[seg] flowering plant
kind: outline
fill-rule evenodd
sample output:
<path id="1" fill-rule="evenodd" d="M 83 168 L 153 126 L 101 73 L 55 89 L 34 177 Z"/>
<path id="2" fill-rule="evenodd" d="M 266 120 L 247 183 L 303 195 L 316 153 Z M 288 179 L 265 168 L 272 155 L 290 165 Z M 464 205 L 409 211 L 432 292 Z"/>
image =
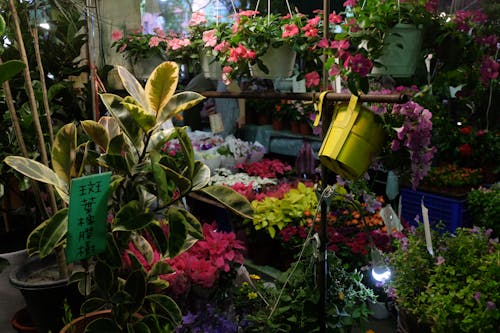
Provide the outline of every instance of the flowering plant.
<path id="1" fill-rule="evenodd" d="M 312 31 L 305 16 L 299 13 L 293 13 L 283 16 L 275 14 L 260 15 L 259 11 L 245 10 L 233 15 L 231 26 L 222 24 L 204 34 L 206 50 L 222 65 L 222 78 L 227 84 L 238 75 L 251 76 L 249 65 L 256 65 L 267 74 L 269 70 L 260 58 L 265 54 L 270 47 L 276 47 L 287 45 L 297 52 L 305 52 L 308 47 L 308 40 L 317 36 L 318 30 Z"/>
<path id="2" fill-rule="evenodd" d="M 500 183 L 496 183 L 489 187 L 480 187 L 469 192 L 467 196 L 467 202 L 470 213 L 475 225 L 485 228 L 491 228 L 493 231 L 493 237 L 500 237 L 500 225 L 496 222 L 499 215 L 500 217 Z"/>
<path id="3" fill-rule="evenodd" d="M 157 56 L 163 59 L 166 59 L 165 51 L 167 47 L 167 43 L 159 38 L 165 33 L 160 29 L 156 29 L 154 34 L 143 34 L 141 30 L 132 31 L 125 34 L 122 30 L 114 30 L 112 33 L 112 39 L 113 43 L 110 45 L 119 53 L 124 53 L 126 58 L 131 59 L 133 63 L 137 62 L 140 59 L 145 59 Z"/>
<path id="4" fill-rule="evenodd" d="M 170 291 L 177 296 L 186 294 L 195 286 L 209 289 L 215 286 L 221 274 L 226 274 L 235 268 L 234 264 L 242 264 L 244 260 L 243 253 L 245 249 L 241 242 L 237 240 L 233 232 L 228 233 L 217 231 L 215 226 L 205 223 L 202 228 L 204 239 L 197 241 L 191 248 L 174 258 L 166 259 L 162 258 L 157 250 L 153 248 L 153 256 L 152 260 L 147 260 L 135 244 L 131 242 L 128 250 L 136 255 L 139 261 L 146 270 L 150 270 L 157 262 L 162 261 L 170 265 L 174 269 L 172 273 L 159 276 L 170 283 Z"/>
<path id="5" fill-rule="evenodd" d="M 426 189 L 434 190 L 438 190 L 439 192 L 466 193 L 473 187 L 480 185 L 483 179 L 482 172 L 480 168 L 477 169 L 458 167 L 452 164 L 431 167 L 430 171 L 423 180 L 422 186 Z"/>
<path id="6" fill-rule="evenodd" d="M 500 323 L 500 313 L 497 308 L 500 301 L 500 283 L 497 277 L 500 273 L 498 259 L 500 255 L 500 246 L 497 239 L 490 238 L 491 231 L 478 228 L 468 229 L 457 228 L 456 235 L 432 233 L 433 253 L 429 252 L 425 239 L 423 226 L 420 225 L 397 243 L 397 250 L 389 255 L 394 277 L 389 282 L 389 293 L 393 295 L 399 307 L 416 316 L 421 322 L 428 323 L 434 332 L 458 331 L 463 332 L 487 332 L 496 330 Z"/>
<path id="7" fill-rule="evenodd" d="M 263 178 L 276 178 L 285 176 L 287 172 L 291 172 L 292 168 L 289 164 L 278 159 L 267 159 L 267 158 L 257 162 L 238 164 L 237 163 L 236 168 L 241 170 L 252 176 L 257 176 Z"/>
<path id="8" fill-rule="evenodd" d="M 403 104 L 389 104 L 383 103 L 373 104 L 369 107 L 373 112 L 381 117 L 388 137 L 388 144 L 383 148 L 379 162 L 388 170 L 394 170 L 398 172 L 400 177 L 409 175 L 413 189 L 415 189 L 428 172 L 430 168 L 436 149 L 431 143 L 432 123 L 431 119 L 433 114 L 430 111 L 414 101 L 410 101 Z M 397 87 L 395 92 L 412 91 L 404 87 Z M 373 93 L 391 93 L 391 90 L 381 90 Z"/>

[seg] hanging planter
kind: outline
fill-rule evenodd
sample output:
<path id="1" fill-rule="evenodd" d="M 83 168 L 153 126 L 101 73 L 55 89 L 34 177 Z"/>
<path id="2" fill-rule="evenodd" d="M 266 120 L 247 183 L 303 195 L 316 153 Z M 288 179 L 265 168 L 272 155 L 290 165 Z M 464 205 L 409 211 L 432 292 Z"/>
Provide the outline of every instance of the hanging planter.
<path id="1" fill-rule="evenodd" d="M 372 74 L 377 75 L 390 75 L 394 77 L 411 77 L 415 72 L 419 57 L 422 43 L 422 32 L 415 24 L 397 24 L 389 31 L 384 40 L 384 47 L 382 51 L 382 56 L 377 60 L 382 66 L 373 68 Z"/>
<path id="2" fill-rule="evenodd" d="M 215 61 L 215 57 L 207 54 L 206 52 L 202 52 L 201 56 L 200 57 L 200 62 L 202 70 L 202 72 L 205 78 L 213 80 L 217 80 L 221 79 L 222 74 L 220 62 Z"/>
<path id="3" fill-rule="evenodd" d="M 256 64 L 251 66 L 251 73 L 254 78 L 270 79 L 283 78 L 287 78 L 292 76 L 296 57 L 296 52 L 290 47 L 286 45 L 279 47 L 270 47 L 264 55 L 259 59 L 268 70 L 267 74 Z"/>
<path id="4" fill-rule="evenodd" d="M 367 170 L 369 166 L 380 151 L 385 141 L 385 136 L 382 124 L 377 122 L 375 114 L 368 109 L 358 104 L 355 105 L 350 103 L 337 106 L 332 122 L 323 142 L 319 152 L 319 157 L 322 164 L 344 178 L 351 179 L 357 179 Z"/>
<path id="5" fill-rule="evenodd" d="M 140 80 L 147 80 L 151 74 L 154 69 L 159 65 L 165 61 L 159 56 L 155 55 L 147 58 L 143 58 L 137 59 L 137 61 L 132 64 L 133 73 L 136 78 Z"/>

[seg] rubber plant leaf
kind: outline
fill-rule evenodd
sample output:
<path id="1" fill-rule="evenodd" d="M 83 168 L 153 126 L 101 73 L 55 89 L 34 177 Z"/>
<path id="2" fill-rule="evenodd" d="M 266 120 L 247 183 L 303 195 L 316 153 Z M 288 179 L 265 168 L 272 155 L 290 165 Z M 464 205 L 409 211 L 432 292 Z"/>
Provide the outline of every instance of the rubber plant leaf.
<path id="1" fill-rule="evenodd" d="M 120 333 L 122 332 L 119 328 L 114 322 L 113 319 L 109 318 L 100 318 L 93 321 L 89 324 L 86 326 L 85 331 L 87 333 L 100 333 L 104 332 L 111 333 Z"/>
<path id="2" fill-rule="evenodd" d="M 52 253 L 52 252 L 60 243 L 67 233 L 68 215 L 68 208 L 63 208 L 46 221 L 45 226 L 41 234 L 38 245 L 39 249 L 39 256 L 42 258 Z"/>
<path id="3" fill-rule="evenodd" d="M 155 183 L 156 183 L 158 191 L 158 196 L 162 201 L 167 202 L 171 199 L 169 188 L 169 180 L 166 175 L 166 173 L 162 166 L 159 163 L 161 158 L 161 154 L 156 151 L 151 151 L 150 155 L 152 171 Z"/>
<path id="4" fill-rule="evenodd" d="M 217 201 L 222 204 L 229 209 L 234 213 L 244 218 L 248 219 L 252 219 L 253 211 L 252 207 L 249 201 L 243 196 L 237 192 L 226 186 L 218 185 L 213 185 L 202 188 L 198 191 Z"/>
<path id="5" fill-rule="evenodd" d="M 139 105 L 130 97 L 126 97 L 124 100 L 123 105 L 130 113 L 133 118 L 143 131 L 147 133 L 153 128 L 155 127 L 156 123 L 156 116 L 150 113 L 143 107 Z"/>
<path id="6" fill-rule="evenodd" d="M 149 104 L 144 89 L 137 79 L 123 66 L 117 66 L 117 70 L 120 77 L 123 85 L 125 89 L 133 99 L 135 99 L 139 105 L 140 105 L 148 111 L 155 115 L 151 110 L 147 110 Z"/>
<path id="7" fill-rule="evenodd" d="M 72 178 L 76 176 L 77 172 L 74 166 L 76 155 L 77 136 L 76 127 L 72 122 L 63 126 L 56 134 L 51 153 L 52 167 L 55 173 L 68 184 L 70 184 Z"/>
<path id="8" fill-rule="evenodd" d="M 177 327 L 181 323 L 182 315 L 181 311 L 176 303 L 173 299 L 168 296 L 160 294 L 153 294 L 146 296 L 146 300 L 156 305 L 156 309 L 157 309 L 156 313 L 159 315 L 166 315 L 173 327 Z"/>
<path id="9" fill-rule="evenodd" d="M 180 213 L 184 215 L 186 228 L 187 228 L 187 233 L 195 239 L 202 239 L 204 238 L 202 230 L 202 227 L 198 219 L 192 214 L 188 211 L 184 209 L 180 208 L 176 208 Z"/>
<path id="10" fill-rule="evenodd" d="M 114 217 L 113 231 L 130 231 L 141 230 L 153 221 L 154 221 L 154 213 L 146 211 L 141 206 L 138 201 L 134 200 L 125 204 L 116 214 L 115 219 Z"/>
<path id="11" fill-rule="evenodd" d="M 177 135 L 184 158 L 188 171 L 188 173 L 187 177 L 192 180 L 194 168 L 194 150 L 191 142 L 185 130 L 183 129 L 176 129 Z"/>
<path id="12" fill-rule="evenodd" d="M 113 272 L 109 266 L 102 262 L 98 261 L 95 266 L 94 271 L 94 277 L 96 284 L 101 291 L 108 295 L 112 292 L 113 284 L 114 279 Z"/>
<path id="13" fill-rule="evenodd" d="M 157 261 L 151 268 L 148 273 L 148 280 L 155 278 L 161 275 L 172 273 L 175 271 L 168 263 L 160 261 Z"/>
<path id="14" fill-rule="evenodd" d="M 160 110 L 157 120 L 158 123 L 163 123 L 163 122 L 184 111 L 191 108 L 199 103 L 205 99 L 204 95 L 194 92 L 187 91 L 185 92 L 177 93 L 172 97 L 167 105 Z"/>
<path id="15" fill-rule="evenodd" d="M 131 314 L 133 314 L 140 310 L 143 304 L 144 299 L 146 295 L 146 284 L 144 272 L 136 270 L 131 273 L 128 277 L 125 283 L 124 287 L 124 291 L 132 296 L 133 302 L 128 304 L 127 305 L 127 311 Z"/>
<path id="16" fill-rule="evenodd" d="M 15 170 L 24 175 L 34 180 L 49 184 L 54 186 L 58 193 L 65 202 L 68 203 L 69 197 L 68 184 L 57 174 L 54 171 L 43 164 L 34 160 L 19 156 L 9 156 L 4 159 L 4 162 Z"/>
<path id="17" fill-rule="evenodd" d="M 119 96 L 112 94 L 106 93 L 100 95 L 102 101 L 106 108 L 112 116 L 118 123 L 120 128 L 130 140 L 135 147 L 137 151 L 142 151 L 143 145 L 143 133 L 139 125 L 133 117 L 123 104 L 123 99 Z"/>
<path id="18" fill-rule="evenodd" d="M 168 241 L 168 254 L 171 259 L 180 253 L 187 237 L 187 229 L 186 225 L 187 223 L 186 218 L 178 209 L 174 207 L 170 207 L 165 215 L 167 219 L 168 223 L 169 230 Z"/>
<path id="19" fill-rule="evenodd" d="M 81 121 L 81 125 L 86 133 L 93 141 L 103 152 L 107 151 L 110 140 L 110 137 L 106 128 L 100 123 L 96 122 L 92 120 L 85 120 Z"/>
<path id="20" fill-rule="evenodd" d="M 145 86 L 145 96 L 147 100 L 147 106 L 154 111 L 156 120 L 158 119 L 157 123 L 162 123 L 159 111 L 161 110 L 167 105 L 174 94 L 178 84 L 179 70 L 178 65 L 174 62 L 164 62 L 155 68 L 148 79 Z"/>
<path id="21" fill-rule="evenodd" d="M 85 314 L 101 310 L 102 309 L 107 305 L 107 300 L 100 298 L 95 297 L 87 299 L 82 305 L 81 308 L 81 313 Z"/>
<path id="22" fill-rule="evenodd" d="M 210 168 L 204 164 L 200 161 L 195 161 L 195 171 L 194 175 L 192 179 L 192 190 L 195 191 L 199 190 L 207 186 L 210 180 Z"/>
<path id="23" fill-rule="evenodd" d="M 191 188 L 192 183 L 189 179 L 171 169 L 171 168 L 165 166 L 161 164 L 158 164 L 164 171 L 167 178 L 171 181 L 175 183 L 179 191 L 181 196 L 183 196 L 187 193 L 188 193 Z"/>

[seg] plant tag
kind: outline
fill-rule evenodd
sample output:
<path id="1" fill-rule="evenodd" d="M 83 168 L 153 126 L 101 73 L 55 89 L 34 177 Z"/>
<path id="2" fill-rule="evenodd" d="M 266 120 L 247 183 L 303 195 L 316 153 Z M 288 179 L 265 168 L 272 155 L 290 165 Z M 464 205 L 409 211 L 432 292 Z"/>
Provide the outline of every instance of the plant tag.
<path id="1" fill-rule="evenodd" d="M 213 113 L 215 114 L 210 114 L 209 117 L 210 126 L 212 133 L 217 134 L 215 133 L 220 133 L 224 131 L 224 125 L 223 127 L 222 117 L 220 113 Z"/>
<path id="2" fill-rule="evenodd" d="M 94 255 L 104 252 L 106 248 L 106 232 L 107 206 L 109 194 L 109 189 L 111 172 L 104 173 L 76 178 L 71 181 L 71 186 L 69 204 L 68 225 L 66 255 L 68 263 L 88 258 Z"/>
<path id="3" fill-rule="evenodd" d="M 391 205 L 387 205 L 380 210 L 380 215 L 385 224 L 387 229 L 387 233 L 390 235 L 392 232 L 392 228 L 397 229 L 395 230 L 400 231 L 403 229 L 400 220 Z"/>
<path id="4" fill-rule="evenodd" d="M 422 197 L 421 204 L 422 216 L 424 225 L 424 229 L 426 244 L 429 253 L 433 256 L 434 256 L 431 236 L 429 219 L 428 210 L 425 206 L 424 203 L 424 197 Z"/>

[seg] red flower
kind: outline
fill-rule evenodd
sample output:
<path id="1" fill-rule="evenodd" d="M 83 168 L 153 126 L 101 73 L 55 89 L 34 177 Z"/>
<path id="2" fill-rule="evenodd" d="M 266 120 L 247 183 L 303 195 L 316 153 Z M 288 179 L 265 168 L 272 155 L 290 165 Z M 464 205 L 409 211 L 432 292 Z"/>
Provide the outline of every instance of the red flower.
<path id="1" fill-rule="evenodd" d="M 459 152 L 462 157 L 467 157 L 471 156 L 473 151 L 472 152 L 472 147 L 467 143 L 463 144 L 459 147 Z"/>
<path id="2" fill-rule="evenodd" d="M 463 127 L 458 130 L 463 134 L 468 135 L 472 133 L 472 126 L 465 126 L 467 127 Z"/>

